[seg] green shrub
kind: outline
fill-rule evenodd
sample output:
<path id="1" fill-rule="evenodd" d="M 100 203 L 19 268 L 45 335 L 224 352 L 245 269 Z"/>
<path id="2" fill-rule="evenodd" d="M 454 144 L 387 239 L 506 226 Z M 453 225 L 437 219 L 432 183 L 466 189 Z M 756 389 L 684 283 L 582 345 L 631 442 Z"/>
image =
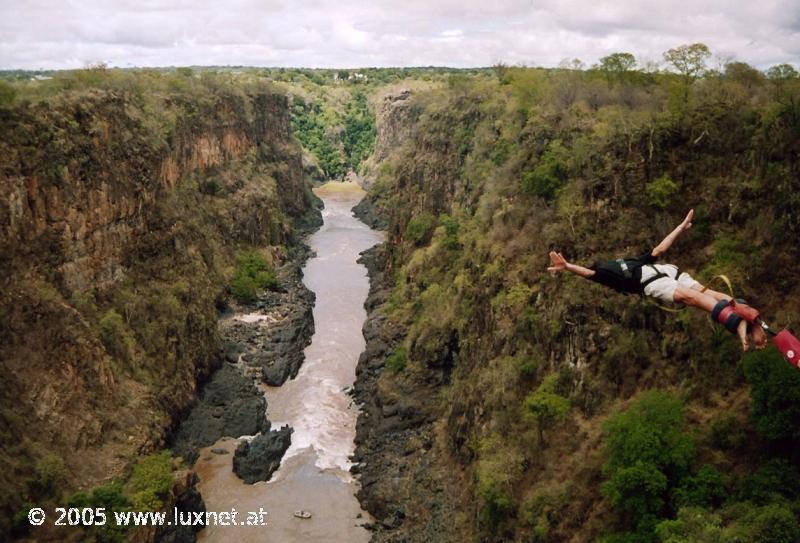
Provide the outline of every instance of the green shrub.
<path id="1" fill-rule="evenodd" d="M 680 188 L 678 184 L 665 174 L 665 175 L 654 180 L 646 184 L 645 189 L 650 205 L 663 210 L 672 204 L 679 192 Z"/>
<path id="2" fill-rule="evenodd" d="M 230 283 L 231 292 L 241 302 L 252 302 L 256 297 L 259 290 L 264 288 L 273 289 L 278 285 L 277 275 L 262 254 L 255 250 L 249 250 L 238 253 L 236 260 L 237 267 Z"/>
<path id="3" fill-rule="evenodd" d="M 749 537 L 747 540 L 762 543 L 796 543 L 800 538 L 800 528 L 795 515 L 787 506 L 772 504 L 753 511 L 744 524 L 748 526 Z"/>
<path id="4" fill-rule="evenodd" d="M 800 498 L 800 473 L 796 467 L 782 459 L 773 459 L 768 461 L 754 473 L 743 478 L 739 484 L 738 499 L 759 504 L 766 504 L 784 499 L 795 499 Z"/>
<path id="5" fill-rule="evenodd" d="M 564 489 L 561 487 L 550 488 L 546 487 L 542 488 L 537 486 L 530 490 L 523 499 L 522 503 L 519 509 L 521 518 L 528 524 L 536 527 L 545 536 L 551 524 L 558 518 L 559 511 L 567 504 L 567 495 Z M 539 537 L 539 539 L 546 540 L 546 538 Z"/>
<path id="6" fill-rule="evenodd" d="M 550 144 L 537 163 L 532 169 L 523 170 L 521 176 L 522 191 L 529 196 L 541 197 L 549 203 L 554 200 L 557 192 L 566 182 L 568 170 L 568 153 L 559 140 L 555 140 Z"/>
<path id="7" fill-rule="evenodd" d="M 734 415 L 728 414 L 724 414 L 711 420 L 709 427 L 709 438 L 711 445 L 717 449 L 722 450 L 736 449 L 742 444 L 745 438 L 745 434 L 741 423 Z"/>
<path id="8" fill-rule="evenodd" d="M 20 538 L 26 535 L 30 532 L 31 526 L 28 516 L 29 512 L 37 505 L 27 502 L 22 505 L 22 507 L 12 516 L 11 530 L 13 535 Z"/>
<path id="9" fill-rule="evenodd" d="M 395 372 L 399 372 L 405 369 L 407 362 L 407 350 L 401 346 L 397 348 L 387 357 L 385 365 L 387 369 Z"/>
<path id="10" fill-rule="evenodd" d="M 222 184 L 219 180 L 214 178 L 210 178 L 200 183 L 199 187 L 199 191 L 204 194 L 212 196 L 220 194 L 224 188 Z"/>
<path id="11" fill-rule="evenodd" d="M 64 485 L 67 473 L 63 459 L 55 454 L 47 454 L 36 462 L 34 468 L 34 475 L 31 481 L 31 487 L 36 496 L 42 498 L 55 498 L 59 497 Z"/>
<path id="12" fill-rule="evenodd" d="M 525 398 L 523 405 L 526 417 L 536 420 L 540 443 L 544 442 L 543 431 L 566 417 L 570 410 L 570 403 L 567 398 L 557 393 L 556 388 L 559 378 L 559 374 L 551 374 L 545 378 L 537 390 L 532 393 Z"/>
<path id="13" fill-rule="evenodd" d="M 479 496 L 483 499 L 483 505 L 481 509 L 481 521 L 490 527 L 496 526 L 513 508 L 513 502 L 510 494 L 492 481 L 490 482 L 484 477 L 478 491 Z"/>
<path id="14" fill-rule="evenodd" d="M 497 435 L 493 435 L 482 439 L 478 448 L 479 458 L 477 464 L 477 493 L 481 500 L 480 520 L 483 525 L 492 530 L 514 510 L 514 503 L 512 492 L 514 480 L 520 475 L 522 460 L 519 453 L 508 440 Z"/>
<path id="15" fill-rule="evenodd" d="M 490 160 L 496 165 L 500 165 L 507 161 L 513 152 L 516 151 L 517 147 L 515 143 L 508 139 L 502 138 L 497 140 L 490 154 Z"/>
<path id="16" fill-rule="evenodd" d="M 668 479 L 662 470 L 655 464 L 643 461 L 637 461 L 631 465 L 620 467 L 612 472 L 602 487 L 603 494 L 608 498 L 612 505 L 623 511 L 638 529 L 661 515 L 666 504 L 666 496 L 669 485 Z"/>
<path id="17" fill-rule="evenodd" d="M 744 243 L 740 239 L 722 237 L 713 241 L 712 248 L 713 252 L 712 261 L 705 271 L 709 274 L 723 274 L 730 275 L 732 280 L 736 282 L 737 277 L 743 277 L 740 272 L 746 269 L 752 260 L 752 256 L 748 254 L 747 247 L 750 244 Z"/>
<path id="18" fill-rule="evenodd" d="M 410 219 L 406 227 L 405 238 L 416 245 L 423 245 L 429 241 L 435 222 L 435 218 L 430 213 L 423 212 Z"/>
<path id="19" fill-rule="evenodd" d="M 752 417 L 757 429 L 764 437 L 789 451 L 795 451 L 800 443 L 800 372 L 785 361 L 775 349 L 769 349 L 747 353 L 743 358 L 744 373 L 750 385 L 751 409 Z"/>
<path id="20" fill-rule="evenodd" d="M 686 477 L 682 480 L 679 487 L 674 491 L 673 498 L 676 510 L 682 507 L 707 507 L 718 506 L 724 499 L 727 494 L 723 475 L 714 467 L 710 465 L 704 465 L 698 470 L 697 474 Z"/>
<path id="21" fill-rule="evenodd" d="M 722 536 L 722 520 L 720 516 L 700 508 L 684 508 L 679 511 L 675 520 L 666 520 L 659 523 L 655 530 L 656 536 L 661 543 L 723 543 Z"/>
<path id="22" fill-rule="evenodd" d="M 515 357 L 517 371 L 519 376 L 524 379 L 534 378 L 538 372 L 539 368 L 543 366 L 543 361 L 541 355 L 538 354 L 525 356 L 525 355 Z"/>
<path id="23" fill-rule="evenodd" d="M 95 508 L 100 507 L 105 508 L 110 520 L 114 511 L 126 511 L 131 510 L 133 504 L 125 494 L 121 483 L 116 481 L 95 488 L 88 494 L 84 492 L 79 492 L 72 495 L 67 502 L 67 507 L 86 508 Z M 93 537 L 86 537 L 87 542 L 93 540 L 104 543 L 121 543 L 126 541 L 126 533 L 130 527 L 122 525 L 118 525 L 112 521 L 103 526 L 93 527 L 90 531 Z"/>
<path id="24" fill-rule="evenodd" d="M 562 185 L 562 179 L 553 173 L 552 169 L 547 165 L 539 165 L 532 170 L 522 172 L 522 186 L 525 193 L 532 196 L 537 196 L 549 201 L 553 200 L 557 191 Z"/>
<path id="25" fill-rule="evenodd" d="M 737 503 L 713 513 L 701 508 L 683 508 L 679 511 L 675 520 L 667 520 L 658 524 L 655 531 L 660 543 L 743 543 L 747 542 L 770 543 L 796 543 L 800 537 L 800 528 L 791 509 L 783 505 L 775 504 L 756 508 L 751 503 Z"/>
<path id="26" fill-rule="evenodd" d="M 643 533 L 651 531 L 657 519 L 663 516 L 669 503 L 670 490 L 686 475 L 694 455 L 694 443 L 684 432 L 685 423 L 682 402 L 667 392 L 659 391 L 650 391 L 644 393 L 625 410 L 609 417 L 604 426 L 607 460 L 603 468 L 607 478 L 600 489 L 613 505 L 622 512 L 630 526 Z"/>
<path id="27" fill-rule="evenodd" d="M 254 278 L 242 275 L 235 275 L 230 282 L 230 288 L 232 293 L 239 301 L 244 303 L 253 301 L 256 297 L 258 293 L 258 289 L 255 282 Z"/>
<path id="28" fill-rule="evenodd" d="M 620 532 L 622 533 L 617 533 L 606 536 L 600 539 L 600 543 L 647 543 L 651 541 L 654 541 L 651 533 L 627 532 Z"/>
<path id="29" fill-rule="evenodd" d="M 111 308 L 103 315 L 99 322 L 99 326 L 100 338 L 108 352 L 114 357 L 129 360 L 133 349 L 134 349 L 135 341 L 123 318 L 115 309 Z"/>
<path id="30" fill-rule="evenodd" d="M 135 510 L 157 510 L 163 506 L 162 498 L 171 490 L 174 482 L 173 475 L 173 459 L 168 450 L 160 453 L 141 458 L 134 467 L 128 484 L 133 494 L 133 505 Z"/>
<path id="31" fill-rule="evenodd" d="M 445 249 L 452 250 L 456 250 L 462 248 L 458 237 L 460 226 L 458 220 L 446 214 L 440 214 L 438 221 L 439 226 L 443 227 L 445 233 L 445 237 L 442 241 L 442 245 Z"/>
<path id="32" fill-rule="evenodd" d="M 94 488 L 91 494 L 91 503 L 97 506 L 101 506 L 111 510 L 122 510 L 132 506 L 130 499 L 124 494 L 123 485 L 119 482 L 112 482 L 107 484 Z"/>

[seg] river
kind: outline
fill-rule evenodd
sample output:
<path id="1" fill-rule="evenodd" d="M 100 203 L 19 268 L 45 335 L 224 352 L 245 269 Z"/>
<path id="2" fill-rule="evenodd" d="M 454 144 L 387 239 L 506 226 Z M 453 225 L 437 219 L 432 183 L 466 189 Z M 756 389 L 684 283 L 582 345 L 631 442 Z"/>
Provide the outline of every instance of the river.
<path id="1" fill-rule="evenodd" d="M 365 345 L 361 330 L 366 314 L 363 305 L 370 288 L 366 269 L 356 261 L 360 252 L 382 241 L 383 234 L 368 227 L 351 215 L 351 208 L 365 195 L 362 189 L 352 183 L 330 183 L 314 190 L 324 202 L 323 225 L 307 242 L 316 255 L 305 264 L 303 282 L 317 295 L 314 308 L 315 334 L 305 352 L 305 361 L 296 378 L 279 387 L 262 386 L 267 398 L 267 414 L 274 430 L 286 423 L 293 428 L 292 442 L 278 470 L 268 483 L 244 484 L 232 471 L 232 457 L 239 440 L 226 438 L 203 450 L 195 467 L 200 479 L 199 488 L 208 511 L 229 511 L 234 507 L 240 516 L 246 511 L 267 511 L 267 527 L 210 526 L 199 532 L 201 542 L 313 542 L 317 541 L 351 543 L 368 542 L 370 533 L 360 525 L 370 520 L 355 498 L 358 482 L 351 476 L 349 456 L 353 453 L 357 410 L 344 390 L 354 383 L 357 360 Z M 293 511 L 302 509 L 313 513 L 310 519 L 295 519 Z M 212 454 L 210 449 L 225 449 L 230 454 Z"/>

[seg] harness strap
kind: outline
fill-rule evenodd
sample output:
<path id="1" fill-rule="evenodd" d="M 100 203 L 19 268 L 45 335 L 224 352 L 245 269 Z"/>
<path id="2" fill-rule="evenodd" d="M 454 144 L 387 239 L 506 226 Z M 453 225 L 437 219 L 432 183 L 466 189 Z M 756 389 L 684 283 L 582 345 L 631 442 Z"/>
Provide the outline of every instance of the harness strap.
<path id="1" fill-rule="evenodd" d="M 681 305 L 676 308 L 668 307 L 660 304 L 650 297 L 644 297 L 644 291 L 645 287 L 657 280 L 665 277 L 669 277 L 669 275 L 661 271 L 652 264 L 648 265 L 647 266 L 657 273 L 641 283 L 641 296 L 644 298 L 645 302 L 655 306 L 664 311 L 674 313 L 678 313 L 687 307 L 685 305 Z M 675 280 L 677 280 L 683 272 L 676 266 L 676 273 Z"/>
<path id="2" fill-rule="evenodd" d="M 669 275 L 659 270 L 655 266 L 650 264 L 646 266 L 653 269 L 657 273 L 646 280 L 641 282 L 641 287 L 643 293 L 645 288 L 645 287 L 649 285 L 655 281 L 664 277 L 669 277 Z M 683 272 L 676 266 L 676 274 L 674 279 L 677 280 L 681 276 Z"/>
<path id="3" fill-rule="evenodd" d="M 732 284 L 730 280 L 726 275 L 722 274 L 718 274 L 710 279 L 706 285 L 702 289 L 700 292 L 704 292 L 709 289 L 709 285 L 718 279 L 723 282 L 728 289 L 731 298 L 735 298 L 733 289 Z"/>

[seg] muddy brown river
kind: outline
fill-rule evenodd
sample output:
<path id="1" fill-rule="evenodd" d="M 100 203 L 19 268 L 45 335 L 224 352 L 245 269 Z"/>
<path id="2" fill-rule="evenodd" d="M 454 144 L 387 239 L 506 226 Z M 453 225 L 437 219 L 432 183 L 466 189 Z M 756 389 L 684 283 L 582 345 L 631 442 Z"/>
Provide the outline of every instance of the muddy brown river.
<path id="1" fill-rule="evenodd" d="M 304 270 L 304 284 L 317 295 L 313 312 L 316 332 L 305 352 L 305 361 L 296 378 L 279 387 L 263 386 L 268 402 L 267 413 L 274 430 L 287 423 L 293 428 L 292 443 L 271 481 L 247 485 L 232 472 L 232 458 L 239 439 L 225 438 L 203 450 L 195 467 L 200 478 L 199 488 L 208 511 L 229 511 L 235 508 L 241 518 L 248 511 L 267 511 L 267 526 L 210 526 L 199 532 L 201 542 L 339 542 L 356 543 L 369 541 L 369 532 L 360 525 L 370 520 L 355 498 L 358 484 L 349 473 L 349 456 L 353 453 L 357 410 L 344 390 L 354 383 L 357 360 L 365 345 L 361 330 L 366 314 L 363 306 L 369 287 L 366 269 L 356 261 L 360 252 L 384 240 L 382 233 L 372 230 L 352 216 L 351 209 L 365 194 L 356 184 L 330 183 L 314 190 L 324 202 L 323 225 L 307 242 L 317 256 L 308 260 Z M 294 518 L 296 509 L 312 512 L 311 519 Z M 229 454 L 212 454 L 210 449 L 226 449 Z"/>

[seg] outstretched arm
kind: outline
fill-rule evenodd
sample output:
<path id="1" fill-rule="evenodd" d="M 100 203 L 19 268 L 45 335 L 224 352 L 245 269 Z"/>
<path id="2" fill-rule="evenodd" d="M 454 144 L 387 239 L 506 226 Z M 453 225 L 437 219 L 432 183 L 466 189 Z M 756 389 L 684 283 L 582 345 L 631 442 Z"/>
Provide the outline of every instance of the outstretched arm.
<path id="1" fill-rule="evenodd" d="M 553 274 L 560 272 L 567 271 L 585 278 L 592 277 L 596 273 L 595 271 L 582 266 L 570 263 L 564 258 L 562 254 L 554 251 L 549 252 L 550 260 L 550 266 L 546 269 Z"/>
<path id="2" fill-rule="evenodd" d="M 663 241 L 654 248 L 651 253 L 653 257 L 658 257 L 665 253 L 671 246 L 677 237 L 684 232 L 690 229 L 692 225 L 692 219 L 695 211 L 692 208 L 687 214 L 685 218 L 680 225 L 679 225 L 669 234 L 665 237 Z"/>

